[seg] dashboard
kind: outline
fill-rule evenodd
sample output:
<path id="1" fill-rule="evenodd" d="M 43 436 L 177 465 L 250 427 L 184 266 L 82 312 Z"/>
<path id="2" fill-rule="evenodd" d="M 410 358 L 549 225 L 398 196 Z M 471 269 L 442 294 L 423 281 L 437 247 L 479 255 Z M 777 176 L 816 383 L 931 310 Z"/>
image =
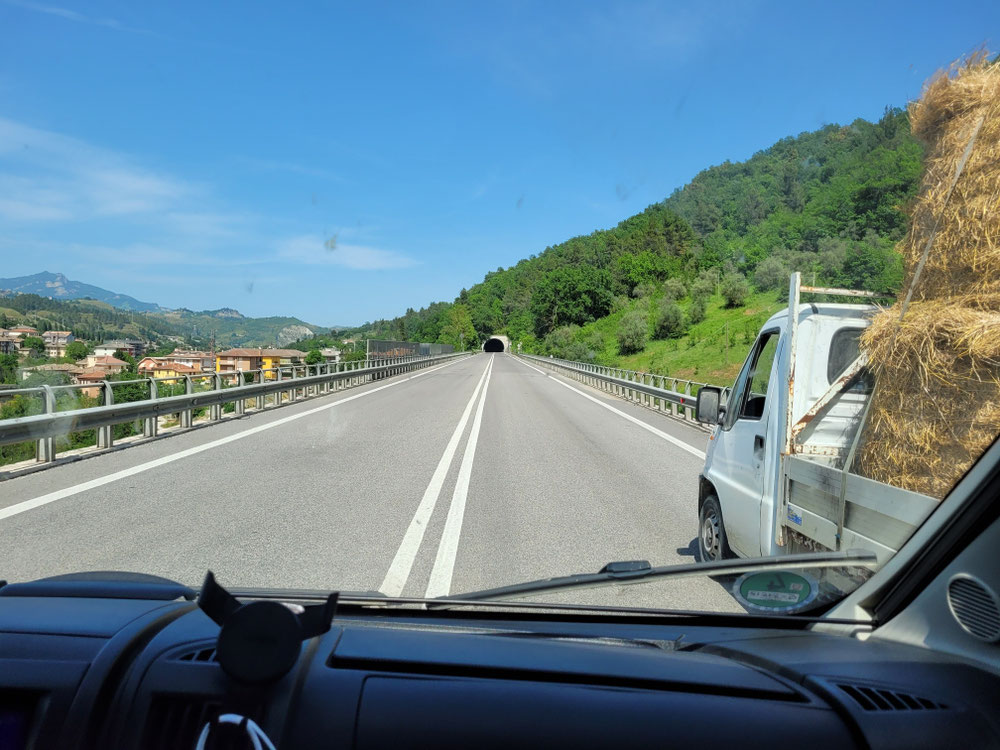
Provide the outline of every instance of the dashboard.
<path id="1" fill-rule="evenodd" d="M 731 617 L 717 619 L 544 615 L 516 612 L 340 607 L 328 632 L 303 642 L 291 671 L 273 683 L 257 688 L 235 684 L 220 668 L 215 644 L 220 628 L 196 606 L 189 589 L 167 582 L 153 584 L 52 579 L 0 587 L 0 748 L 194 748 L 204 723 L 226 711 L 252 718 L 279 748 L 318 747 L 355 748 L 563 746 L 584 747 L 796 747 L 827 748 L 1000 747 L 1000 677 L 969 662 L 917 647 L 812 632 L 797 626 L 747 627 Z M 220 733 L 214 748 L 251 747 L 243 738 Z"/>

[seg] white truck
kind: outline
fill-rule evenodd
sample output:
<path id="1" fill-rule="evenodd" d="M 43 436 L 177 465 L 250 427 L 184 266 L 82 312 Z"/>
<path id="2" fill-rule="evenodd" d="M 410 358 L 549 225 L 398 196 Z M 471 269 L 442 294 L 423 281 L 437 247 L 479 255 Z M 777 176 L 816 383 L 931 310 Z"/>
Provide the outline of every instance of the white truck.
<path id="1" fill-rule="evenodd" d="M 715 425 L 709 444 L 698 497 L 698 543 L 701 560 L 715 560 L 730 556 L 753 557 L 808 551 L 862 549 L 876 554 L 879 566 L 890 558 L 938 504 L 936 499 L 868 479 L 851 472 L 871 389 L 858 339 L 876 308 L 869 304 L 800 303 L 800 292 L 830 296 L 875 297 L 872 293 L 803 286 L 798 273 L 791 276 L 788 308 L 775 314 L 763 325 L 733 387 L 726 392 L 718 388 L 702 387 L 697 400 L 697 420 Z"/>

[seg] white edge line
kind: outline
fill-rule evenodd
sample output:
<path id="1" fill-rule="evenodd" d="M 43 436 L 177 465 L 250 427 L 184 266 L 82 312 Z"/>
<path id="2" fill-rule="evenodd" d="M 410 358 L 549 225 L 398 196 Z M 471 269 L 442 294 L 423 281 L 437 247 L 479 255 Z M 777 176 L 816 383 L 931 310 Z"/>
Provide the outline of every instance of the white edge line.
<path id="1" fill-rule="evenodd" d="M 405 533 L 401 543 L 378 590 L 388 596 L 399 596 L 405 587 L 420 548 L 431 516 L 433 512 L 474 405 L 492 364 L 492 359 L 484 371 L 447 445 Z"/>
<path id="2" fill-rule="evenodd" d="M 549 379 L 616 414 L 674 445 L 703 460 L 706 458 L 706 453 L 654 427 L 643 421 L 616 408 L 593 396 L 582 391 L 577 388 L 554 377 L 550 377 Z M 517 357 L 518 361 L 527 366 L 537 370 L 536 368 Z"/>
<path id="3" fill-rule="evenodd" d="M 472 472 L 485 403 L 495 355 L 491 359 L 488 371 L 456 482 L 451 503 L 424 598 L 447 596 L 450 592 Z"/>
<path id="4" fill-rule="evenodd" d="M 196 446 L 85 482 L 55 491 L 0 509 L 0 520 L 8 518 L 45 505 L 143 472 L 250 436 L 316 413 L 327 410 L 348 402 L 409 381 L 415 378 L 455 364 L 463 360 L 463 358 L 424 371 L 409 378 L 402 379 L 340 399 L 330 403 L 244 430 L 238 433 Z"/>

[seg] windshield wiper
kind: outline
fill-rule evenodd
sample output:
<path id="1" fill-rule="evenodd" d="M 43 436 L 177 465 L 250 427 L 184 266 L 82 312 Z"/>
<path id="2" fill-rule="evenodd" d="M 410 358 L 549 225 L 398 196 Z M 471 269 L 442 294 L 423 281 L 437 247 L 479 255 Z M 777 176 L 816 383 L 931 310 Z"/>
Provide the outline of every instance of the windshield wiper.
<path id="1" fill-rule="evenodd" d="M 563 589 L 574 589 L 649 582 L 656 579 L 713 576 L 778 570 L 856 566 L 874 567 L 878 564 L 876 554 L 863 550 L 847 550 L 845 551 L 796 554 L 752 559 L 731 560 L 652 567 L 648 561 L 630 561 L 610 563 L 596 573 L 585 573 L 525 582 L 501 587 L 434 598 L 426 604 L 428 608 L 445 607 L 450 603 L 467 600 L 490 601 L 519 598 L 529 594 L 557 591 Z"/>

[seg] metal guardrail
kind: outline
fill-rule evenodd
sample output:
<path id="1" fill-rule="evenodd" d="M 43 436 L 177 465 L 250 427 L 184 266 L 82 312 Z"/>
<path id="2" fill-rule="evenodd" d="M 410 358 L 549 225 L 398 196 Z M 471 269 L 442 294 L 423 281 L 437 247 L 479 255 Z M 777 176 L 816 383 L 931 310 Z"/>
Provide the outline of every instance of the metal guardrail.
<path id="1" fill-rule="evenodd" d="M 35 415 L 0 420 L 0 445 L 38 441 L 36 459 L 41 462 L 54 462 L 56 455 L 55 439 L 68 433 L 97 429 L 97 449 L 112 447 L 114 425 L 143 421 L 143 435 L 151 438 L 158 433 L 158 417 L 178 414 L 180 428 L 192 427 L 194 409 L 209 407 L 212 421 L 222 419 L 223 404 L 234 403 L 237 416 L 245 413 L 247 402 L 252 401 L 254 410 L 265 410 L 270 395 L 272 406 L 280 406 L 310 395 L 321 395 L 381 379 L 467 355 L 463 352 L 433 356 L 420 356 L 378 360 L 377 365 L 364 361 L 336 364 L 298 365 L 248 371 L 208 373 L 197 375 L 64 385 L 46 385 L 28 388 L 3 390 L 2 397 L 31 394 L 42 397 L 43 413 Z M 60 411 L 56 411 L 56 396 L 59 391 L 99 389 L 104 403 L 98 406 Z M 149 388 L 150 398 L 118 404 L 114 403 L 114 389 L 121 386 L 142 384 Z M 184 383 L 185 394 L 158 397 L 158 383 Z M 210 389 L 196 390 L 195 381 L 212 383 Z"/>
<path id="2" fill-rule="evenodd" d="M 586 363 L 533 355 L 518 354 L 523 358 L 567 374 L 573 378 L 622 398 L 697 424 L 695 420 L 695 409 L 698 390 L 707 384 L 683 379 Z"/>

